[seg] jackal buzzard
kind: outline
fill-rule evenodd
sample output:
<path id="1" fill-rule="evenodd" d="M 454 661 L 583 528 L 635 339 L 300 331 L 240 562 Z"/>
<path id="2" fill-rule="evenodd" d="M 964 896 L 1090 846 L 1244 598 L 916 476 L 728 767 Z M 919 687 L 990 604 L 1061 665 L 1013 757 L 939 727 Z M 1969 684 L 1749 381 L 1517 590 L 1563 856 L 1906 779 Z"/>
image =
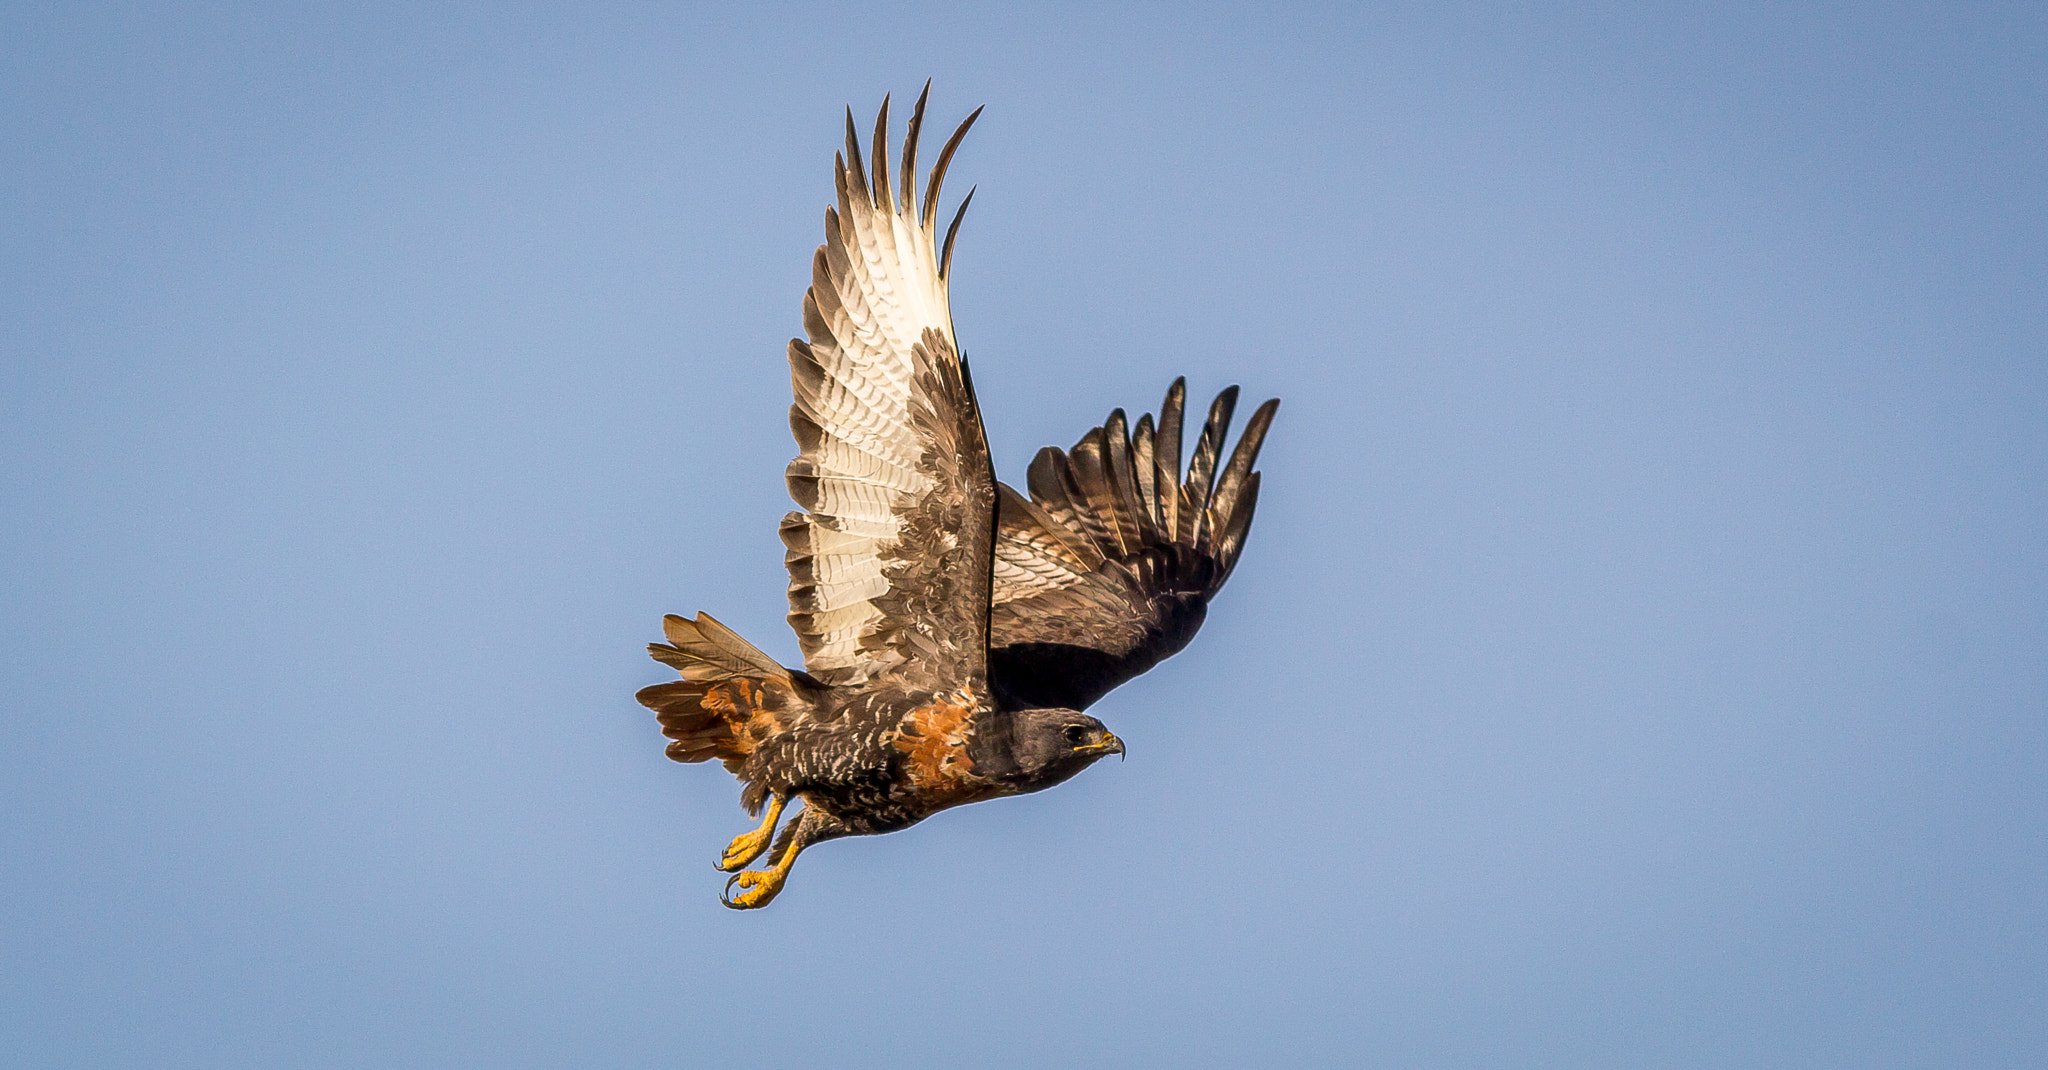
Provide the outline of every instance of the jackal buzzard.
<path id="1" fill-rule="evenodd" d="M 788 620 L 800 639 L 807 671 L 787 669 L 711 618 L 667 616 L 652 657 L 680 671 L 681 679 L 640 690 L 681 763 L 717 758 L 743 782 L 742 805 L 766 818 L 727 847 L 719 868 L 739 871 L 776 840 L 772 866 L 730 878 L 722 901 L 734 908 L 762 907 L 779 892 L 798 853 L 824 839 L 901 830 L 947 807 L 1051 787 L 1124 746 L 1083 708 L 1188 644 L 1237 559 L 1252 518 L 1260 479 L 1252 468 L 1278 401 L 1261 404 L 1226 463 L 1219 465 L 1237 388 L 1217 396 L 1185 472 L 1181 464 L 1184 382 L 1172 384 L 1155 425 L 1149 413 L 1130 429 L 1120 409 L 1069 450 L 1043 449 L 1028 469 L 1029 498 L 995 480 L 971 378 L 956 345 L 947 299 L 950 255 L 969 192 L 939 245 L 934 241 L 941 179 L 979 108 L 946 141 L 918 205 L 915 166 L 926 96 L 920 96 L 907 130 L 896 185 L 888 175 L 888 100 L 876 120 L 871 169 L 865 168 L 849 110 L 846 153 L 835 162 L 836 199 L 802 307 L 807 339 L 788 344 L 795 400 L 789 419 L 801 452 L 787 470 L 788 491 L 805 512 L 790 512 L 780 526 L 790 578 Z M 775 838 L 784 806 L 795 797 L 806 804 Z"/>

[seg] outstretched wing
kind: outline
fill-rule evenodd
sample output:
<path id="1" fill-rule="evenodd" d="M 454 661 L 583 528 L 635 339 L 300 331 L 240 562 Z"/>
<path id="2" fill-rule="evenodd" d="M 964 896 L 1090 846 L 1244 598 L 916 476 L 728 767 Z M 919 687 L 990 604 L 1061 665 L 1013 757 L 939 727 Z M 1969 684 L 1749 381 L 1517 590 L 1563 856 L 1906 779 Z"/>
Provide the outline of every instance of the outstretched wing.
<path id="1" fill-rule="evenodd" d="M 1001 487 L 991 621 L 991 673 L 994 690 L 1010 708 L 1053 707 L 1084 708 L 1110 690 L 1184 648 L 1202 624 L 1208 602 L 1226 581 L 1238 559 L 1255 510 L 1260 475 L 1251 470 L 1279 403 L 1269 399 L 1255 412 L 1225 466 L 1217 468 L 1238 392 L 1234 385 L 1217 396 L 1184 475 L 1180 465 L 1185 379 L 1168 389 L 1157 428 L 1146 413 L 1131 434 L 1120 408 L 1065 453 L 1051 446 L 1039 451 L 1028 472 L 1029 500 L 1006 485 Z"/>
<path id="2" fill-rule="evenodd" d="M 966 201 L 952 220 L 941 250 L 935 246 L 937 197 L 946 167 L 979 110 L 964 121 L 939 154 L 920 209 L 915 199 L 915 156 L 926 100 L 921 94 L 907 132 L 898 189 L 888 180 L 888 101 L 876 120 L 870 181 L 849 110 L 846 153 L 836 161 L 837 209 L 826 212 L 826 243 L 818 249 L 803 306 L 808 341 L 792 340 L 788 349 L 794 395 L 790 424 L 801 451 L 786 473 L 791 496 L 807 511 L 790 513 L 780 525 L 791 579 L 789 620 L 800 640 L 810 674 L 831 685 L 855 685 L 913 664 L 926 683 L 947 687 L 984 686 L 995 486 L 980 415 L 955 342 L 946 293 L 951 247 Z"/>

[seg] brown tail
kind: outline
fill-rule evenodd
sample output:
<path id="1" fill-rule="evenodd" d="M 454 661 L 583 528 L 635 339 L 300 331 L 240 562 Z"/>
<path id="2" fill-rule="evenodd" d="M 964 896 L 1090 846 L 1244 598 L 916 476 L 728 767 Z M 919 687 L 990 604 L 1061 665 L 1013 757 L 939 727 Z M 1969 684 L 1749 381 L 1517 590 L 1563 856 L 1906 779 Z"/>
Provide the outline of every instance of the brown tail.
<path id="1" fill-rule="evenodd" d="M 717 757 L 735 774 L 759 742 L 785 728 L 783 714 L 803 700 L 797 692 L 801 686 L 795 674 L 706 614 L 700 613 L 694 622 L 671 614 L 663 618 L 667 643 L 649 644 L 649 655 L 679 671 L 682 680 L 646 687 L 635 695 L 640 703 L 654 710 L 665 735 L 672 740 L 665 753 L 678 762 L 698 762 Z"/>

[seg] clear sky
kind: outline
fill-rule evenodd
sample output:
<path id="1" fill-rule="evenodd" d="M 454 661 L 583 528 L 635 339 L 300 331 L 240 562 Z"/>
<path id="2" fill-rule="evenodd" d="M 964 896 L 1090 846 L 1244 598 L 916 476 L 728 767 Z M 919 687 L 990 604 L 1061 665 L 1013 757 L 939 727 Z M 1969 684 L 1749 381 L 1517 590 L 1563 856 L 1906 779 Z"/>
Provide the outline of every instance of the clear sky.
<path id="1" fill-rule="evenodd" d="M 2039 4 L 1463 5 L 1387 5 L 506 6 L 4 5 L 0 38 L 0 1063 L 26 1067 L 1066 1066 L 2033 1067 L 2048 1065 L 2048 9 Z M 780 558 L 789 338 L 821 226 L 844 109 L 907 102 L 930 76 L 935 127 L 988 105 L 949 182 L 980 187 L 955 254 L 955 315 L 1005 476 L 1118 407 L 1153 409 L 1171 377 L 1283 398 L 1250 547 L 1193 648 L 1095 707 L 1131 752 L 1050 793 L 953 811 L 905 833 L 819 847 L 765 912 L 724 911 L 711 861 L 746 821 L 721 769 L 671 764 L 633 691 L 667 675 L 642 653 L 664 612 L 707 610 L 790 661 Z"/>

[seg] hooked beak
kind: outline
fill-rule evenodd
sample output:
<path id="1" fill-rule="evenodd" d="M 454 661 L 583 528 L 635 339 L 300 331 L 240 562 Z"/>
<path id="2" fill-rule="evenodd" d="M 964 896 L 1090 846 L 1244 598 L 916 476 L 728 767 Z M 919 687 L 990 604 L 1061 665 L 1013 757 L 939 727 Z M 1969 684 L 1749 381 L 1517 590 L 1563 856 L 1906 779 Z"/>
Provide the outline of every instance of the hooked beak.
<path id="1" fill-rule="evenodd" d="M 1075 748 L 1076 753 L 1099 756 L 1114 753 L 1122 757 L 1125 753 L 1124 743 L 1112 733 L 1105 730 L 1098 742 L 1084 745 Z"/>

